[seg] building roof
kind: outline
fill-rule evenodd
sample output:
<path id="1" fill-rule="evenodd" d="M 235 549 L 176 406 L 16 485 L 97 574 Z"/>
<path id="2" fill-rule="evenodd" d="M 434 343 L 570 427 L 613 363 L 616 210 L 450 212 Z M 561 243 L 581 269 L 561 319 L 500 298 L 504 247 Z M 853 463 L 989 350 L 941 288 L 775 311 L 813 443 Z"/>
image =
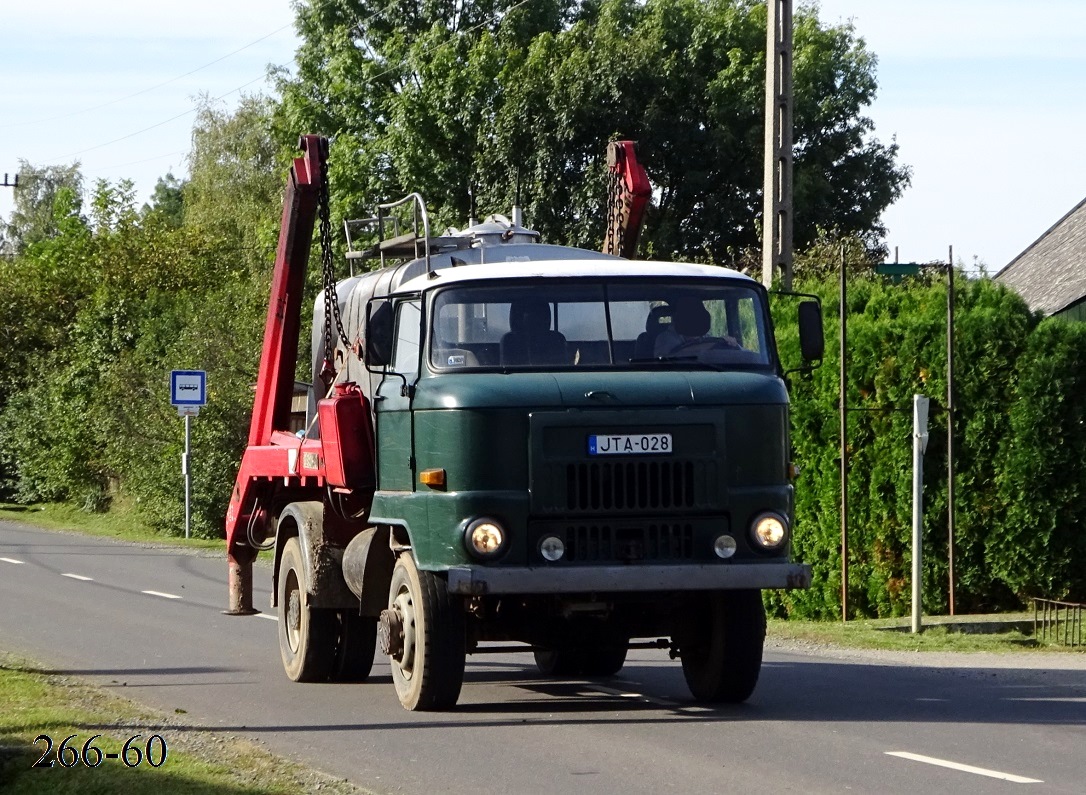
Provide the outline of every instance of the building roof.
<path id="1" fill-rule="evenodd" d="M 1086 199 L 1084 199 L 993 277 L 998 281 L 1012 288 L 1024 298 L 1031 309 L 1049 315 L 1058 313 L 1086 297 Z"/>

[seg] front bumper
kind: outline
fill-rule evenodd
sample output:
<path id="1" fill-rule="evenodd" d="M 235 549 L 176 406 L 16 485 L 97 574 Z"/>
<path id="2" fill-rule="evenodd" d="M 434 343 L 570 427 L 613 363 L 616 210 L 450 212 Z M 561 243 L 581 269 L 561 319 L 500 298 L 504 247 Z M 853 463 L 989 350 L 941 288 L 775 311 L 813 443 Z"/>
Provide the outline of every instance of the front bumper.
<path id="1" fill-rule="evenodd" d="M 757 589 L 801 589 L 809 587 L 811 582 L 811 569 L 809 565 L 797 563 L 745 563 L 738 564 L 647 565 L 540 567 L 453 567 L 448 570 L 448 591 L 459 595 L 591 593 Z"/>

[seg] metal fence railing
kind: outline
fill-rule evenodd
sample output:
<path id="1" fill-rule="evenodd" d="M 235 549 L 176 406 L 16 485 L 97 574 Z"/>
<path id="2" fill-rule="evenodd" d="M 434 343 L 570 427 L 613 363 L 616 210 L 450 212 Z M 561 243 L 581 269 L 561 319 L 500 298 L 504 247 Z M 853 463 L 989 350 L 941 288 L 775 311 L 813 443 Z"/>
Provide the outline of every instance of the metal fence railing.
<path id="1" fill-rule="evenodd" d="M 1074 647 L 1084 645 L 1083 636 L 1083 616 L 1086 604 L 1038 598 L 1033 598 L 1034 612 L 1034 638 L 1046 642 L 1050 639 L 1054 642 Z"/>

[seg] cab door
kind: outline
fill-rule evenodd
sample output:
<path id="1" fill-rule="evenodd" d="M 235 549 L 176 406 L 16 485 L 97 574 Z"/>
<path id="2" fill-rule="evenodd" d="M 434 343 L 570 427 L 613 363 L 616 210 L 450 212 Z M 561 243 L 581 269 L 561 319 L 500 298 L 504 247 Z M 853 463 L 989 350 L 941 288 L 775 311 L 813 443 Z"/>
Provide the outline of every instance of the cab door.
<path id="1" fill-rule="evenodd" d="M 394 335 L 391 361 L 375 394 L 376 429 L 378 458 L 378 488 L 383 491 L 413 491 L 415 486 L 413 428 L 411 409 L 415 383 L 418 379 L 420 363 L 422 315 L 420 299 L 414 298 L 398 302 L 395 308 Z"/>

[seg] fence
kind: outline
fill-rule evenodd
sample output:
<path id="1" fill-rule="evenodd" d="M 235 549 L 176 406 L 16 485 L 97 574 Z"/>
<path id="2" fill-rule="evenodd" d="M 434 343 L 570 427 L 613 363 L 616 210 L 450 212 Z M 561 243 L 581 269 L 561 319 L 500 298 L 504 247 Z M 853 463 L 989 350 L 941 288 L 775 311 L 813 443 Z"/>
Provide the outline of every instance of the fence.
<path id="1" fill-rule="evenodd" d="M 1051 638 L 1053 642 L 1075 647 L 1084 645 L 1083 638 L 1083 620 L 1084 604 L 1037 598 L 1033 598 L 1034 612 L 1034 638 L 1046 642 Z"/>

